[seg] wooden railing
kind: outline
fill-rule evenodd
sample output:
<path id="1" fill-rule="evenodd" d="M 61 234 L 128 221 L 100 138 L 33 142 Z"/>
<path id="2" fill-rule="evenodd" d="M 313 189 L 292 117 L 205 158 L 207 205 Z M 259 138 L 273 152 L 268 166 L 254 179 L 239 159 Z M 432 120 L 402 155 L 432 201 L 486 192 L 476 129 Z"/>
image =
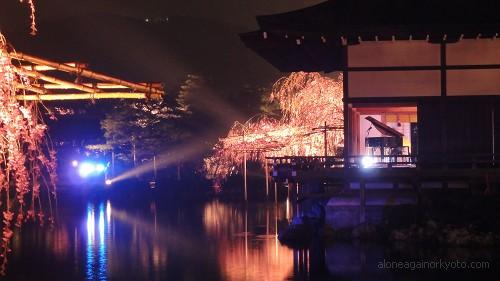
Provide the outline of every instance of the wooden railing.
<path id="1" fill-rule="evenodd" d="M 460 168 L 464 169 L 468 168 L 472 169 L 483 168 L 500 168 L 500 154 L 495 155 L 491 154 L 465 154 L 461 155 L 407 155 L 373 156 L 366 156 L 354 155 L 346 158 L 337 156 L 299 156 L 267 157 L 271 164 L 284 167 L 288 166 L 292 167 L 296 170 L 304 170 L 333 168 L 424 168 L 428 168 L 432 169 L 436 168 L 449 169 Z"/>

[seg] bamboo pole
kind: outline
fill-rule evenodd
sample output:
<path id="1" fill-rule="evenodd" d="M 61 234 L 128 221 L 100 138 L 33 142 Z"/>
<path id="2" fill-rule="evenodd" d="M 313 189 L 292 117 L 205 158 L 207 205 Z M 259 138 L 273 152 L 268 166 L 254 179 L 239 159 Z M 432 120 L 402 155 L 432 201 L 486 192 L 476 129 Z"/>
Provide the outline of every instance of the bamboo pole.
<path id="1" fill-rule="evenodd" d="M 147 98 L 147 93 L 139 93 L 117 92 L 109 92 L 107 93 L 76 93 L 54 94 L 42 94 L 38 95 L 32 94 L 25 95 L 21 94 L 16 96 L 16 100 L 35 101 L 44 101 L 67 100 L 78 100 L 101 99 L 143 99 Z"/>
<path id="2" fill-rule="evenodd" d="M 44 65 L 22 65 L 21 67 L 24 69 L 28 70 L 41 71 L 48 71 L 57 70 L 53 67 L 52 67 Z M 64 63 L 69 66 L 76 67 L 77 65 L 77 63 L 73 63 L 75 62 L 71 63 Z"/>
<path id="3" fill-rule="evenodd" d="M 18 68 L 14 68 L 15 72 L 19 74 L 34 78 L 61 85 L 66 86 L 70 88 L 90 93 L 100 92 L 100 90 L 89 87 L 83 85 L 70 82 L 62 80 L 57 78 L 42 74 L 38 72 L 26 70 Z"/>
<path id="4" fill-rule="evenodd" d="M 116 84 L 125 86 L 130 88 L 136 90 L 152 94 L 152 98 L 161 97 L 165 91 L 152 87 L 152 85 L 143 85 L 136 83 L 130 82 L 106 75 L 87 70 L 79 67 L 75 67 L 65 64 L 51 61 L 33 56 L 17 52 L 16 53 L 12 52 L 13 53 L 9 53 L 10 57 L 14 59 L 26 61 L 36 64 L 49 66 L 61 71 L 72 73 L 76 74 L 83 77 L 110 82 Z"/>
<path id="5" fill-rule="evenodd" d="M 15 87 L 18 89 L 24 90 L 32 92 L 39 94 L 46 94 L 47 92 L 45 89 L 41 88 L 31 85 L 27 85 L 20 83 L 15 83 Z"/>
<path id="6" fill-rule="evenodd" d="M 118 85 L 109 83 L 84 83 L 80 85 L 100 89 L 127 89 L 127 87 L 122 85 Z M 72 89 L 72 88 L 65 85 L 55 84 L 44 84 L 39 86 L 45 89 L 58 89 L 63 90 Z"/>

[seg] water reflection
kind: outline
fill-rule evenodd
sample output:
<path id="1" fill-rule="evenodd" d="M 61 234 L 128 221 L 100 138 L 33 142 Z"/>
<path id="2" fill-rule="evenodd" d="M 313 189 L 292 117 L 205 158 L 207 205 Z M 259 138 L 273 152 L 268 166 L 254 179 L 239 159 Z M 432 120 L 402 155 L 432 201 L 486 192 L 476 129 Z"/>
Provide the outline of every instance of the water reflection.
<path id="1" fill-rule="evenodd" d="M 264 280 L 270 281 L 297 280 L 419 280 L 414 277 L 416 272 L 400 272 L 382 271 L 377 268 L 378 261 L 386 259 L 420 259 L 442 257 L 446 259 L 475 260 L 500 260 L 494 249 L 448 249 L 444 250 L 432 249 L 425 251 L 421 248 L 388 248 L 384 245 L 365 245 L 349 243 L 335 243 L 325 247 L 322 241 L 314 241 L 308 249 L 293 250 L 281 245 L 276 234 L 301 211 L 291 199 L 277 204 L 273 202 L 243 205 L 226 203 L 215 200 L 202 205 L 180 204 L 171 207 L 158 200 L 134 207 L 122 202 L 105 201 L 73 206 L 61 211 L 62 217 L 54 227 L 25 227 L 14 237 L 12 258 L 9 262 L 8 280 L 213 280 L 217 281 Z M 443 280 L 449 272 L 434 272 L 434 275 L 424 274 L 424 280 Z M 454 280 L 464 280 L 465 275 L 459 274 Z M 478 276 L 476 271 L 467 277 Z"/>
<path id="2" fill-rule="evenodd" d="M 104 204 L 101 203 L 98 208 L 99 215 L 97 222 L 95 216 L 95 208 L 93 204 L 88 204 L 87 208 L 86 225 L 87 235 L 86 239 L 87 243 L 86 252 L 86 280 L 108 280 L 108 244 L 110 232 L 109 230 L 110 224 L 110 220 L 104 220 Z M 109 202 L 108 202 L 106 210 L 106 216 L 110 217 L 111 208 Z M 97 223 L 98 240 L 96 243 L 96 225 Z"/>
<path id="3" fill-rule="evenodd" d="M 285 280 L 293 271 L 293 250 L 280 245 L 277 239 L 278 221 L 286 220 L 289 213 L 288 205 L 282 206 L 274 205 L 251 206 L 247 208 L 240 208 L 227 204 L 223 204 L 217 201 L 213 201 L 204 207 L 204 225 L 207 233 L 216 243 L 218 252 L 219 266 L 226 280 Z"/>

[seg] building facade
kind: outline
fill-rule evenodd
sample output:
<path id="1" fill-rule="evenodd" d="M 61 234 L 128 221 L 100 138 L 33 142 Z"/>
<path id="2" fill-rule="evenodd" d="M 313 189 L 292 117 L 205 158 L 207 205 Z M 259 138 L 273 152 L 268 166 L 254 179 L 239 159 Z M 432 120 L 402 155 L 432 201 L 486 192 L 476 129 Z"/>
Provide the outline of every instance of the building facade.
<path id="1" fill-rule="evenodd" d="M 359 0 L 329 1 L 307 8 L 282 14 L 256 17 L 261 30 L 240 35 L 246 45 L 283 72 L 302 71 L 343 72 L 344 94 L 344 156 L 348 162 L 350 157 L 368 155 L 384 155 L 383 147 L 373 148 L 368 139 L 387 137 L 383 131 L 373 130 L 367 116 L 399 132 L 402 139 L 400 154 L 414 156 L 410 162 L 418 162 L 421 167 L 446 164 L 455 165 L 475 163 L 494 166 L 500 155 L 500 37 L 500 18 L 493 12 L 499 8 L 494 1 L 479 0 L 473 3 L 462 1 L 401 1 L 385 0 L 373 1 Z"/>

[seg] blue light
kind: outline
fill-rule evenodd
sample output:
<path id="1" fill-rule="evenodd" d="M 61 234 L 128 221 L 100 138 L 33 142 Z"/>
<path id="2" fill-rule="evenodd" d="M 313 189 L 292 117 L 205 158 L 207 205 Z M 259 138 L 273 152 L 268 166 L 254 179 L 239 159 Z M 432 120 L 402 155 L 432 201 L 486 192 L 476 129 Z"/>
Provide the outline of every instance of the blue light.
<path id="1" fill-rule="evenodd" d="M 97 165 L 96 163 L 95 169 L 98 173 L 102 172 L 106 169 L 105 165 L 104 165 L 100 163 L 98 163 Z"/>
<path id="2" fill-rule="evenodd" d="M 81 177 L 86 177 L 93 173 L 96 169 L 95 165 L 92 163 L 85 162 L 81 164 L 79 168 L 79 173 Z"/>
<path id="3" fill-rule="evenodd" d="M 97 221 L 96 218 L 96 213 L 94 205 L 88 203 L 87 210 L 87 218 L 86 224 L 87 236 L 86 259 L 86 280 L 108 280 L 108 255 L 109 257 L 108 245 L 110 237 L 110 227 L 107 219 L 105 221 L 105 212 L 103 202 L 99 206 Z M 106 215 L 108 215 L 108 205 L 106 208 Z M 108 201 L 109 210 L 111 207 Z"/>
<path id="4" fill-rule="evenodd" d="M 89 176 L 98 175 L 102 173 L 106 170 L 106 166 L 105 165 L 101 163 L 83 162 L 78 167 L 78 172 L 81 177 L 85 178 Z"/>

